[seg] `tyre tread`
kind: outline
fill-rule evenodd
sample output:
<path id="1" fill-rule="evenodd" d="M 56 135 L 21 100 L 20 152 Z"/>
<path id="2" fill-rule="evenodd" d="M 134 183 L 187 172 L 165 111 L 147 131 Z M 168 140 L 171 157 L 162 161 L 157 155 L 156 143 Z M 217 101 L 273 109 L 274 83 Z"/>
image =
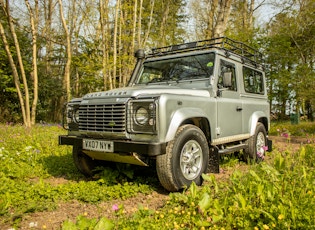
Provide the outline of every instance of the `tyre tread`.
<path id="1" fill-rule="evenodd" d="M 166 154 L 161 155 L 157 157 L 157 161 L 156 168 L 158 176 L 159 179 L 162 186 L 169 191 L 173 192 L 179 190 L 183 188 L 182 182 L 175 177 L 174 174 L 174 169 L 172 163 L 173 153 L 175 142 L 177 145 L 176 141 L 182 134 L 184 132 L 187 130 L 192 130 L 193 128 L 197 132 L 196 136 L 198 136 L 203 139 L 206 140 L 205 136 L 201 135 L 202 131 L 196 126 L 190 124 L 186 124 L 186 125 L 181 126 L 177 131 L 174 139 L 168 143 L 167 147 L 166 148 Z M 204 170 L 206 173 L 208 162 L 209 152 L 208 151 L 206 159 L 202 159 L 206 162 L 205 170 Z M 195 182 L 199 186 L 202 182 L 202 178 L 198 181 L 197 177 Z M 207 149 L 209 149 L 208 147 L 207 145 Z"/>

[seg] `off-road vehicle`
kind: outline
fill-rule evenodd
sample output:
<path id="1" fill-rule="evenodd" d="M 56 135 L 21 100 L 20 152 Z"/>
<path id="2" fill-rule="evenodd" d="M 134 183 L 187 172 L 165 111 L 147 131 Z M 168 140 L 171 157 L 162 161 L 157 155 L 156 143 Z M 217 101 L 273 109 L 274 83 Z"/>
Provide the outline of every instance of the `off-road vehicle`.
<path id="1" fill-rule="evenodd" d="M 73 145 L 73 156 L 76 167 L 85 175 L 91 176 L 95 167 L 101 162 L 120 162 L 144 166 L 155 165 L 160 182 L 164 188 L 170 191 L 176 191 L 188 186 L 194 181 L 199 186 L 202 182 L 202 174 L 209 172 L 219 172 L 219 155 L 234 152 L 242 152 L 246 159 L 253 161 L 263 160 L 266 150 L 272 148 L 267 136 L 270 124 L 269 107 L 267 96 L 266 83 L 261 53 L 245 44 L 224 37 L 152 49 L 148 54 L 139 49 L 135 54 L 137 61 L 127 87 L 101 92 L 90 93 L 78 99 L 74 99 L 67 103 L 65 110 L 65 126 L 68 130 L 68 135 L 59 136 L 59 145 Z"/>

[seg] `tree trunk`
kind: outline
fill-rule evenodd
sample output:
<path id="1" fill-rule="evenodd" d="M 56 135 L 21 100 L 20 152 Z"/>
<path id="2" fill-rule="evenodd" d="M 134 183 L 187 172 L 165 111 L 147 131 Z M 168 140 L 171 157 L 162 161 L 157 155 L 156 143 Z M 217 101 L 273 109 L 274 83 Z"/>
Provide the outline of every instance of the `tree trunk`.
<path id="1" fill-rule="evenodd" d="M 10 50 L 9 44 L 8 44 L 7 40 L 1 20 L 0 21 L 0 30 L 1 36 L 4 46 L 6 52 L 11 66 L 14 80 L 14 82 L 17 92 L 20 103 L 23 120 L 23 122 L 28 128 L 30 123 L 27 122 L 26 112 L 23 95 L 21 90 L 18 72 Z"/>
<path id="2" fill-rule="evenodd" d="M 134 4 L 134 8 L 133 13 L 134 13 L 133 18 L 132 35 L 130 51 L 130 53 L 133 53 L 135 49 L 136 32 L 136 27 L 137 23 L 136 25 L 137 17 L 137 8 L 138 8 L 137 6 L 138 0 L 135 0 Z"/>
<path id="3" fill-rule="evenodd" d="M 218 10 L 218 6 L 219 0 L 213 0 L 209 10 L 209 14 L 207 22 L 206 39 L 209 39 L 213 37 L 214 24 L 215 20 L 215 12 L 219 11 Z"/>
<path id="4" fill-rule="evenodd" d="M 140 0 L 139 10 L 138 25 L 138 38 L 137 40 L 138 44 L 138 48 L 142 48 L 141 45 L 141 39 L 142 25 L 141 27 L 142 23 L 142 14 L 143 0 Z"/>
<path id="5" fill-rule="evenodd" d="M 71 59 L 72 58 L 71 47 L 71 39 L 70 35 L 63 12 L 63 8 L 62 1 L 60 0 L 58 0 L 59 4 L 60 14 L 61 21 L 65 32 L 66 38 L 66 49 L 67 59 L 64 71 L 64 87 L 66 92 L 66 96 L 65 101 L 69 101 L 71 98 L 70 78 Z"/>
<path id="6" fill-rule="evenodd" d="M 219 37 L 224 36 L 225 31 L 227 26 L 227 24 L 229 17 L 231 9 L 231 6 L 232 0 L 223 0 L 220 2 L 219 11 L 216 24 L 214 28 L 213 36 L 215 37 Z"/>
<path id="7" fill-rule="evenodd" d="M 313 122 L 314 121 L 313 110 L 312 105 L 310 100 L 306 100 L 305 105 L 307 113 L 307 116 L 308 120 Z"/>
<path id="8" fill-rule="evenodd" d="M 248 22 L 249 28 L 253 28 L 254 27 L 253 22 L 254 21 L 253 18 L 255 7 L 254 9 L 255 1 L 256 0 L 251 0 L 250 4 L 249 13 L 249 17 Z"/>
<path id="9" fill-rule="evenodd" d="M 52 21 L 53 9 L 53 5 L 52 0 L 48 0 L 48 4 L 46 6 L 46 1 L 44 1 L 44 9 L 45 21 L 45 25 L 42 36 L 47 38 L 52 35 Z M 46 44 L 47 44 L 45 48 L 46 48 L 45 63 L 45 74 L 48 76 L 52 75 L 51 74 L 51 64 L 50 60 L 52 56 L 52 51 L 53 47 L 51 39 L 46 39 Z"/>
<path id="10" fill-rule="evenodd" d="M 36 111 L 38 99 L 38 81 L 37 60 L 37 38 L 39 10 L 38 9 L 38 0 L 35 0 L 35 10 L 34 14 L 33 12 L 30 5 L 28 0 L 25 0 L 26 5 L 28 9 L 30 17 L 31 28 L 32 32 L 32 59 L 33 79 L 33 99 L 31 115 L 31 124 L 34 125 L 36 121 Z"/>
<path id="11" fill-rule="evenodd" d="M 48 78 L 52 78 L 54 75 L 53 67 L 56 63 L 60 63 L 58 59 L 58 61 L 53 61 L 54 59 L 54 54 L 53 49 L 54 47 L 52 39 L 50 39 L 54 37 L 54 32 L 52 28 L 53 24 L 54 4 L 54 0 L 45 0 L 43 4 L 44 4 L 44 8 L 45 26 L 43 31 L 42 32 L 42 37 L 48 38 L 46 40 L 46 46 L 45 48 L 46 52 L 44 61 L 45 63 L 45 74 Z M 62 119 L 62 101 L 56 99 L 60 97 L 59 96 L 58 94 L 52 94 L 48 102 L 49 104 L 48 114 L 46 118 L 46 119 L 51 121 L 58 122 Z M 58 76 L 57 80 L 59 81 L 59 73 Z"/>
<path id="12" fill-rule="evenodd" d="M 123 55 L 122 46 L 122 32 L 123 16 L 119 17 L 119 35 L 120 35 L 118 40 L 118 44 L 119 50 L 118 48 L 119 57 L 123 57 L 121 56 Z M 121 87 L 125 86 L 123 82 L 124 81 L 123 72 L 123 59 L 121 58 L 119 60 L 119 67 L 120 65 L 119 72 L 119 87 Z M 120 7 L 121 11 L 122 11 L 121 1 L 120 3 Z"/>
<path id="13" fill-rule="evenodd" d="M 166 44 L 166 27 L 169 15 L 170 4 L 169 1 L 166 1 L 166 8 L 165 8 L 162 18 L 160 31 L 161 37 L 160 45 L 159 43 L 158 46 L 165 46 Z M 163 5 L 164 7 L 164 4 Z"/>
<path id="14" fill-rule="evenodd" d="M 2 5 L 4 9 L 3 9 L 6 13 L 7 18 L 11 33 L 12 36 L 14 41 L 15 49 L 18 60 L 20 71 L 21 76 L 23 83 L 25 98 L 25 100 L 21 105 L 23 120 L 26 127 L 31 127 L 30 105 L 29 91 L 28 86 L 27 79 L 25 73 L 24 66 L 23 62 L 20 48 L 19 43 L 12 20 L 13 20 L 10 14 L 10 11 L 9 0 L 6 1 L 6 5 L 4 8 L 4 4 L 3 0 L 1 0 L 1 5 Z M 6 41 L 5 49 L 9 49 L 5 51 L 8 53 L 8 58 L 12 60 L 8 60 L 10 61 L 13 72 L 17 71 L 14 77 L 16 82 L 18 79 L 18 75 L 16 66 L 13 61 L 13 66 L 11 62 L 13 60 L 10 49 L 10 48 L 5 35 L 3 25 L 2 27 L 3 33 L 2 38 L 4 42 Z M 17 82 L 15 84 L 17 88 L 18 92 L 20 90 L 20 94 L 18 93 L 20 98 L 20 102 L 23 101 L 23 94 L 21 90 L 19 84 L 17 86 Z M 25 109 L 24 107 L 25 104 Z"/>
<path id="15" fill-rule="evenodd" d="M 150 4 L 151 2 L 151 6 L 150 15 L 148 26 L 148 28 L 147 31 L 143 34 L 145 34 L 140 46 L 140 47 L 144 47 L 148 39 L 150 32 L 152 23 L 153 15 L 154 10 L 155 0 L 151 0 Z"/>
<path id="16" fill-rule="evenodd" d="M 106 24 L 107 14 L 107 10 L 105 11 L 108 5 L 108 1 L 103 2 L 103 0 L 100 0 L 99 2 L 100 20 L 101 37 L 102 43 L 101 41 L 102 59 L 102 70 L 103 78 L 104 90 L 107 90 L 107 72 L 106 68 L 107 62 L 107 58 L 106 41 L 107 43 L 106 34 Z M 104 7 L 105 5 L 106 7 L 106 8 Z"/>
<path id="17" fill-rule="evenodd" d="M 249 0 L 244 0 L 243 3 L 243 11 L 242 9 L 243 19 L 242 17 L 243 21 L 243 29 L 247 28 L 248 24 L 248 5 L 247 1 Z"/>
<path id="18" fill-rule="evenodd" d="M 118 22 L 120 6 L 120 0 L 117 0 L 115 10 L 115 20 L 114 29 L 113 46 L 113 84 L 110 84 L 110 89 L 114 88 L 112 87 L 116 88 L 115 85 L 116 80 L 117 62 L 117 40 Z M 110 81 L 111 83 L 111 79 L 110 77 Z"/>

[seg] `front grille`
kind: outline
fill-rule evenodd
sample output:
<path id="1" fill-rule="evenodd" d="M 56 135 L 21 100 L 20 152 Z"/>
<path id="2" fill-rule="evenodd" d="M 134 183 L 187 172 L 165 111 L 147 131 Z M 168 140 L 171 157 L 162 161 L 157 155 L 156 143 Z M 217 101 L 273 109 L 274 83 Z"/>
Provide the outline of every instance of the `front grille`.
<path id="1" fill-rule="evenodd" d="M 125 104 L 110 104 L 82 105 L 81 103 L 79 110 L 79 131 L 98 132 L 117 133 L 121 133 L 125 132 L 126 115 L 126 111 Z"/>

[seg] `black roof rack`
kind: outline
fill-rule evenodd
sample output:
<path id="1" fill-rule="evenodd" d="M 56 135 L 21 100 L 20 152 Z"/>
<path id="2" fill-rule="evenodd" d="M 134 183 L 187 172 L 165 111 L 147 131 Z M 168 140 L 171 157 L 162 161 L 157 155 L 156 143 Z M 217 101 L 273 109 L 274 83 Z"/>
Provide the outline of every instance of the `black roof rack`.
<path id="1" fill-rule="evenodd" d="M 157 48 L 153 48 L 148 56 L 150 57 L 155 56 L 162 56 L 170 54 L 186 52 L 196 50 L 200 50 L 214 48 L 225 50 L 226 52 L 230 52 L 238 55 L 242 58 L 243 62 L 248 62 L 254 65 L 261 64 L 263 63 L 263 55 L 257 50 L 241 42 L 233 40 L 227 37 L 219 37 L 216 38 L 205 40 L 174 45 Z"/>

